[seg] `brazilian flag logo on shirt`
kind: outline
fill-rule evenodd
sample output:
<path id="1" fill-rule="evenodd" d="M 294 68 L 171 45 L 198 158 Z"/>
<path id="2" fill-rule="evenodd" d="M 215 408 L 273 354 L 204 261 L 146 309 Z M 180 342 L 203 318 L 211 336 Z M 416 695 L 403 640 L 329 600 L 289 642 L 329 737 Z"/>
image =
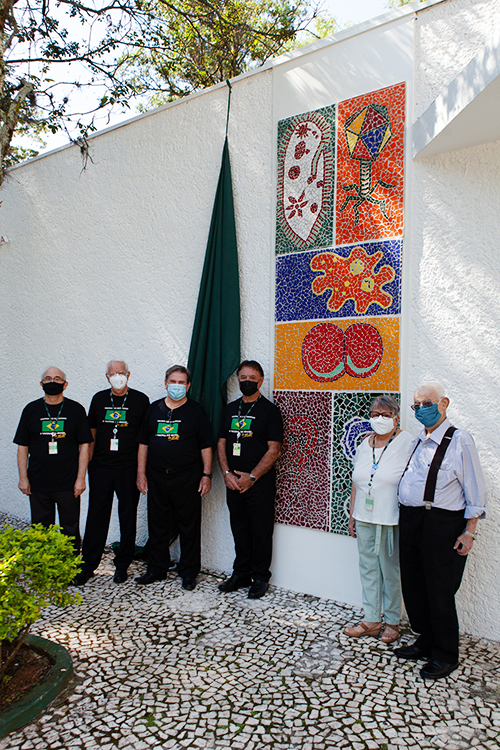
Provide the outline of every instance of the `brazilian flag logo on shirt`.
<path id="1" fill-rule="evenodd" d="M 157 435 L 169 435 L 178 434 L 179 423 L 169 423 L 157 422 Z"/>
<path id="2" fill-rule="evenodd" d="M 123 411 L 112 409 L 106 409 L 105 421 L 125 421 L 126 417 L 125 411 Z"/>
<path id="3" fill-rule="evenodd" d="M 42 433 L 56 433 L 64 431 L 64 421 L 59 421 L 55 419 L 47 419 L 42 421 Z"/>
<path id="4" fill-rule="evenodd" d="M 243 417 L 239 418 L 233 416 L 231 424 L 231 430 L 242 431 L 250 431 L 252 422 L 252 420 L 248 418 Z"/>

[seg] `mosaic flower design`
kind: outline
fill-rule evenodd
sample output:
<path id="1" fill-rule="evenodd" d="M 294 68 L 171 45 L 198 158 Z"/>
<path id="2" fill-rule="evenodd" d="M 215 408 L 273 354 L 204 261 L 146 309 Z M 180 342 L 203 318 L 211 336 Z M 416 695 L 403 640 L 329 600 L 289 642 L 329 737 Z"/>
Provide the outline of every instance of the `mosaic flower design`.
<path id="1" fill-rule="evenodd" d="M 331 243 L 332 235 L 332 199 L 335 107 L 329 107 L 324 109 L 296 116 L 280 122 L 278 126 L 278 191 L 277 214 L 277 252 L 287 252 Z"/>
<path id="2" fill-rule="evenodd" d="M 285 428 L 283 450 L 277 466 L 276 522 L 326 531 L 330 530 L 331 459 L 331 441 L 332 395 L 327 393 L 275 391 L 273 400 L 280 408 L 283 416 Z"/>
<path id="3" fill-rule="evenodd" d="M 351 250 L 347 259 L 332 252 L 323 252 L 315 255 L 311 261 L 311 269 L 322 274 L 312 282 L 312 291 L 317 295 L 321 295 L 327 290 L 332 291 L 326 306 L 332 311 L 338 311 L 348 299 L 353 299 L 355 306 L 355 311 L 360 314 L 365 314 L 370 304 L 375 303 L 386 309 L 392 304 L 392 296 L 383 290 L 383 286 L 395 278 L 395 270 L 386 264 L 377 273 L 373 270 L 383 256 L 382 250 L 369 255 L 364 248 L 358 246 Z"/>
<path id="4" fill-rule="evenodd" d="M 400 313 L 402 240 L 387 240 L 359 245 L 350 245 L 322 251 L 308 251 L 279 256 L 276 261 L 276 321 L 313 320 L 328 318 L 346 318 L 358 315 L 368 316 L 389 314 L 396 315 Z M 329 301 L 337 290 L 346 292 L 338 309 L 331 309 L 337 306 Z M 320 280 L 325 288 L 321 293 Z M 328 296 L 327 289 L 333 293 Z"/>

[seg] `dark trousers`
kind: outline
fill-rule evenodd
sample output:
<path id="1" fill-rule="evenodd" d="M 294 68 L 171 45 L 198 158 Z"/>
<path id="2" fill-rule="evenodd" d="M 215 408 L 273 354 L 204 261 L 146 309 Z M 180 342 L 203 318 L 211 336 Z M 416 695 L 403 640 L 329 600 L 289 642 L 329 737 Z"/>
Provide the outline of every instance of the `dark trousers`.
<path id="1" fill-rule="evenodd" d="M 89 504 L 82 550 L 84 561 L 83 570 L 94 571 L 100 563 L 107 539 L 112 509 L 113 499 L 115 492 L 118 499 L 118 513 L 120 529 L 120 548 L 113 562 L 118 570 L 126 571 L 133 559 L 135 548 L 137 510 L 140 494 L 136 485 L 137 469 L 136 465 L 123 469 L 108 468 L 91 462 L 88 469 L 89 485 Z"/>
<path id="2" fill-rule="evenodd" d="M 420 634 L 417 643 L 422 648 L 430 648 L 433 659 L 450 664 L 459 661 L 459 626 L 455 603 L 455 595 L 460 585 L 467 557 L 460 556 L 453 548 L 458 536 L 463 532 L 466 524 L 463 511 L 449 511 L 433 507 L 429 511 L 422 507 L 402 507 L 400 509 L 400 561 L 403 597 L 413 631 Z"/>
<path id="3" fill-rule="evenodd" d="M 272 539 L 274 528 L 274 506 L 276 486 L 274 472 L 265 475 L 258 480 L 253 487 L 243 493 L 227 489 L 227 500 L 230 516 L 230 523 L 235 545 L 235 560 L 233 566 L 234 574 L 244 577 L 250 576 L 255 580 L 268 582 L 271 576 L 270 567 L 272 556 Z"/>
<path id="4" fill-rule="evenodd" d="M 80 509 L 80 496 L 75 497 L 73 491 L 69 491 L 50 493 L 37 493 L 35 492 L 30 495 L 31 517 L 32 524 L 40 523 L 45 527 L 55 524 L 55 511 L 56 505 L 58 511 L 59 523 L 64 534 L 74 538 L 74 543 L 75 552 L 78 554 L 80 550 L 81 540 L 79 527 Z"/>
<path id="5" fill-rule="evenodd" d="M 148 544 L 149 558 L 148 571 L 154 575 L 165 575 L 170 565 L 169 545 L 176 527 L 179 531 L 181 553 L 177 569 L 180 578 L 196 578 L 201 569 L 201 497 L 198 489 L 202 473 L 197 465 L 187 469 L 169 473 L 147 467 L 148 492 L 148 520 L 149 540 Z"/>

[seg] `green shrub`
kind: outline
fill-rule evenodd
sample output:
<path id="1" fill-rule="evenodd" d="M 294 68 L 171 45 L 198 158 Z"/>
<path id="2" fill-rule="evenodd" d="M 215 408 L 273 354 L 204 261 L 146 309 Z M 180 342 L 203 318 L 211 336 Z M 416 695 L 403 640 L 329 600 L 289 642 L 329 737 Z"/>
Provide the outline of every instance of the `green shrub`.
<path id="1" fill-rule="evenodd" d="M 19 530 L 7 525 L 0 533 L 0 686 L 7 668 L 23 642 L 32 623 L 41 617 L 42 608 L 49 605 L 63 607 L 81 602 L 81 596 L 76 592 L 68 592 L 68 586 L 80 569 L 82 559 L 75 555 L 71 539 L 60 532 L 60 527 L 54 526 L 46 528 L 39 524 L 23 530 Z M 2 665 L 2 645 L 5 640 L 13 644 L 9 657 Z"/>

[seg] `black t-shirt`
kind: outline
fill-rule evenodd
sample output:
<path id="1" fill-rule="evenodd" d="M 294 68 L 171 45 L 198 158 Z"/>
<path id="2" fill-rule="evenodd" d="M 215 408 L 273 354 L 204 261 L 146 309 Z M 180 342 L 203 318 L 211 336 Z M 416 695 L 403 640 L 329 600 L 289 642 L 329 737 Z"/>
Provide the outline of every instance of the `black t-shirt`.
<path id="1" fill-rule="evenodd" d="M 219 438 L 226 438 L 226 455 L 229 467 L 233 471 L 251 472 L 256 466 L 268 450 L 268 441 L 283 442 L 283 423 L 281 413 L 278 407 L 261 395 L 257 401 L 249 403 L 243 402 L 241 398 L 228 404 L 224 410 L 219 434 Z M 240 456 L 233 455 L 233 445 L 236 441 L 241 444 Z"/>
<path id="2" fill-rule="evenodd" d="M 197 402 L 189 399 L 181 406 L 171 410 L 162 398 L 152 403 L 147 412 L 138 436 L 137 441 L 142 444 L 148 445 L 148 465 L 155 469 L 182 469 L 201 464 L 201 450 L 213 446 L 213 438 L 209 422 L 203 407 Z"/>
<path id="3" fill-rule="evenodd" d="M 79 444 L 94 442 L 92 436 L 84 407 L 76 401 L 65 398 L 62 404 L 47 404 L 43 397 L 30 403 L 24 409 L 13 442 L 29 448 L 28 475 L 32 491 L 42 493 L 72 491 L 78 472 Z M 57 453 L 49 453 L 49 445 L 52 441 L 57 443 Z"/>
<path id="4" fill-rule="evenodd" d="M 137 436 L 143 420 L 149 406 L 149 398 L 142 392 L 129 388 L 126 394 L 122 396 L 112 395 L 110 389 L 98 392 L 93 396 L 88 415 L 90 427 L 96 430 L 95 445 L 92 462 L 112 468 L 125 468 L 137 465 Z M 111 442 L 114 438 L 118 439 L 118 450 L 111 450 Z M 112 432 L 116 425 L 116 435 Z"/>

